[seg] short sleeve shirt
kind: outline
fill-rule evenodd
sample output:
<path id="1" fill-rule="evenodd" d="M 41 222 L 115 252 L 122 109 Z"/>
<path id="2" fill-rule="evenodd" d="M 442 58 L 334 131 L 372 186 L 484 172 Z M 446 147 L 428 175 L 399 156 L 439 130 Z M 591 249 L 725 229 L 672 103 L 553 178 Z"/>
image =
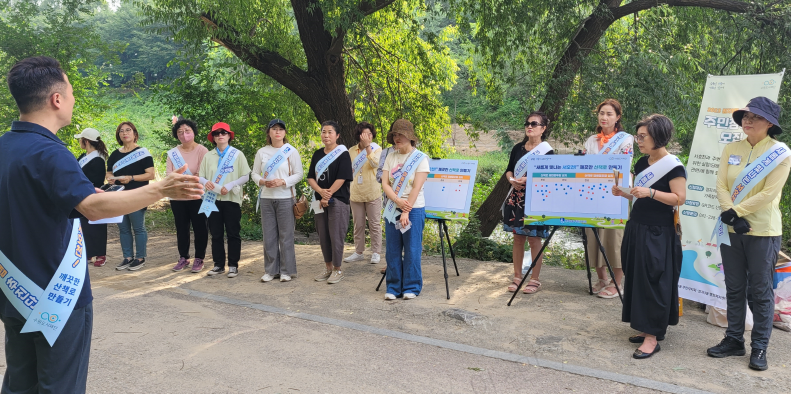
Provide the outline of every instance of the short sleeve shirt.
<path id="1" fill-rule="evenodd" d="M 383 169 L 383 176 L 387 175 L 392 188 L 395 182 L 395 176 L 405 164 L 412 152 L 406 154 L 402 154 L 395 150 L 387 156 Z M 413 189 L 414 178 L 417 173 L 430 173 L 430 168 L 427 155 L 418 165 L 415 171 L 403 186 L 403 192 L 401 196 L 402 199 L 408 199 Z M 425 207 L 425 200 L 423 187 L 421 188 L 415 201 L 414 208 L 421 208 Z"/>
<path id="2" fill-rule="evenodd" d="M 94 186 L 84 174 L 74 156 L 60 139 L 44 127 L 28 122 L 13 122 L 11 130 L 0 137 L 0 250 L 12 263 L 41 288 L 46 288 L 56 271 L 66 251 L 71 234 L 73 223 L 80 223 L 69 219 L 76 206 L 95 191 Z M 92 301 L 91 287 L 86 265 L 86 272 L 83 287 L 76 301 L 75 309 L 83 307 Z M 5 316 L 22 317 L 0 291 L 0 312 Z"/>
<path id="3" fill-rule="evenodd" d="M 673 211 L 674 207 L 650 198 L 640 198 L 635 200 L 629 219 L 645 225 L 664 226 L 673 226 Z M 670 193 L 671 191 L 669 182 L 674 179 L 680 177 L 686 178 L 687 176 L 684 167 L 679 165 L 671 170 L 651 186 L 651 188 L 662 192 Z M 636 175 L 648 168 L 648 157 L 647 155 L 640 158 L 635 164 L 634 168 Z"/>
<path id="4" fill-rule="evenodd" d="M 230 168 L 223 168 L 227 173 L 221 186 L 237 180 L 250 174 L 251 170 L 244 154 L 239 149 L 233 163 Z M 216 148 L 205 154 L 201 162 L 199 172 L 201 176 L 205 176 L 209 181 L 214 182 L 214 177 L 217 173 L 217 170 L 221 160 Z M 232 189 L 225 195 L 217 193 L 216 201 L 230 201 L 242 205 L 243 193 L 240 186 L 238 193 Z M 224 153 L 226 156 L 229 152 L 227 150 Z"/>
<path id="5" fill-rule="evenodd" d="M 317 184 L 324 189 L 330 188 L 336 180 L 341 179 L 345 180 L 344 184 L 332 196 L 346 204 L 350 204 L 350 183 L 353 178 L 353 173 L 351 157 L 348 151 L 342 153 L 329 165 L 327 170 L 322 174 L 315 173 L 317 163 L 326 156 L 323 147 L 313 153 L 307 178 L 316 180 Z M 321 195 L 314 192 L 316 201 L 321 199 Z"/>
<path id="6" fill-rule="evenodd" d="M 107 171 L 112 172 L 114 176 L 124 176 L 141 175 L 145 173 L 148 168 L 154 168 L 154 162 L 152 157 L 145 157 L 114 172 L 112 169 L 115 164 L 133 152 L 143 148 L 138 147 L 129 152 L 123 153 L 117 149 L 111 153 L 107 161 Z M 115 185 L 123 185 L 125 190 L 131 190 L 148 185 L 150 181 L 131 181 L 125 185 L 116 180 Z"/>
<path id="7" fill-rule="evenodd" d="M 96 156 L 83 166 L 82 170 L 86 176 L 92 183 L 95 187 L 99 188 L 104 184 L 106 172 L 105 171 L 105 162 L 104 158 L 100 156 Z M 78 157 L 78 161 L 85 157 L 87 155 L 83 154 Z"/>

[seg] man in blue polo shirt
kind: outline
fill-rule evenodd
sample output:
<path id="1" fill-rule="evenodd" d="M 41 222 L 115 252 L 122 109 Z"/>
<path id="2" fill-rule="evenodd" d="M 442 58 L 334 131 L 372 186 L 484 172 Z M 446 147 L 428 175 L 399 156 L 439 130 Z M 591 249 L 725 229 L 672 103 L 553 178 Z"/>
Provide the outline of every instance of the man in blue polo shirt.
<path id="1" fill-rule="evenodd" d="M 183 168 L 161 181 L 143 188 L 121 193 L 99 193 L 84 175 L 75 158 L 55 134 L 61 128 L 70 124 L 74 102 L 71 84 L 57 61 L 46 56 L 24 59 L 14 65 L 7 76 L 8 87 L 20 111 L 19 121 L 13 122 L 11 130 L 0 137 L 0 267 L 0 316 L 5 328 L 6 368 L 1 393 L 85 393 L 93 317 L 91 289 L 85 259 L 82 252 L 83 242 L 78 220 L 71 220 L 78 211 L 91 220 L 117 216 L 138 210 L 164 197 L 179 199 L 198 199 L 203 192 L 197 177 L 183 175 Z"/>

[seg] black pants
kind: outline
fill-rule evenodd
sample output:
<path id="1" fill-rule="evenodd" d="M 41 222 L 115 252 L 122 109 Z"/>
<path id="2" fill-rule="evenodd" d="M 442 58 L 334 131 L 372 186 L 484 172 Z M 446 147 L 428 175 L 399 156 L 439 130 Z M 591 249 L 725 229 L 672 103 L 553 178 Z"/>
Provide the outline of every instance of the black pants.
<path id="1" fill-rule="evenodd" d="M 195 258 L 204 259 L 208 241 L 208 229 L 206 215 L 198 213 L 202 200 L 181 201 L 171 200 L 171 209 L 173 213 L 177 235 L 177 243 L 180 256 L 186 259 L 190 257 L 189 251 L 191 238 L 190 225 L 195 236 Z"/>
<path id="2" fill-rule="evenodd" d="M 0 314 L 5 330 L 5 340 L 6 370 L 2 385 L 2 394 L 85 393 L 89 360 L 93 318 L 92 303 L 84 307 L 74 310 L 55 344 L 51 347 L 41 332 L 19 333 L 26 322 L 21 319 Z"/>
<path id="3" fill-rule="evenodd" d="M 88 218 L 80 217 L 80 220 L 85 241 L 85 245 L 86 255 L 88 259 L 100 256 L 106 256 L 107 234 L 107 224 L 89 224 Z"/>
<path id="4" fill-rule="evenodd" d="M 225 267 L 226 256 L 224 242 L 224 235 L 227 234 L 228 244 L 228 266 L 237 268 L 241 253 L 240 223 L 241 217 L 241 209 L 239 204 L 229 201 L 217 201 L 216 204 L 219 212 L 212 212 L 208 219 L 209 227 L 212 237 L 212 251 L 214 266 L 219 267 Z"/>

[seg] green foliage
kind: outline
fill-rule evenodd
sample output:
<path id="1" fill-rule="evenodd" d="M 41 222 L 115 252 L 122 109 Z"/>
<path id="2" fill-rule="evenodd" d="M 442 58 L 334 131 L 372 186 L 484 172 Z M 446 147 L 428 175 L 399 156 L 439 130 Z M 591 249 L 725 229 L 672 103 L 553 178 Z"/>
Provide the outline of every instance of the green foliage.
<path id="1" fill-rule="evenodd" d="M 586 269 L 584 254 L 584 249 L 571 249 L 561 244 L 555 243 L 550 243 L 550 245 L 544 250 L 543 263 L 549 266 L 561 267 L 562 268 L 574 270 L 584 270 Z"/>
<path id="2" fill-rule="evenodd" d="M 4 87 L 6 83 L 5 77 L 13 64 L 27 57 L 45 55 L 53 57 L 59 60 L 73 87 L 76 101 L 71 125 L 60 130 L 58 136 L 74 150 L 79 143 L 72 138 L 79 128 L 96 120 L 106 108 L 99 96 L 99 90 L 110 73 L 107 67 L 94 63 L 98 56 L 113 57 L 109 47 L 103 43 L 92 25 L 87 23 L 99 1 L 64 0 L 57 2 L 43 1 L 45 2 L 0 0 L 0 53 L 0 81 Z M 4 88 L 0 94 L 0 115 L 1 133 L 7 130 L 11 122 L 19 116 L 16 106 L 8 90 Z"/>
<path id="3" fill-rule="evenodd" d="M 488 261 L 513 262 L 512 245 L 508 245 L 500 244 L 488 238 L 483 238 L 479 230 L 480 222 L 476 215 L 472 215 L 469 223 L 454 241 L 454 251 L 457 256 L 469 258 L 484 261 Z"/>

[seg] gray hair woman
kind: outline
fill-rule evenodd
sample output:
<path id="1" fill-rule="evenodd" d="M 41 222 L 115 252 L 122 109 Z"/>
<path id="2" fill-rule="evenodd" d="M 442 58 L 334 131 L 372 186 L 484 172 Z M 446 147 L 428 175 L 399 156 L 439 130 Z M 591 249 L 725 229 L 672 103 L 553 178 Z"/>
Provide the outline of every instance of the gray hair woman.
<path id="1" fill-rule="evenodd" d="M 767 370 L 766 352 L 773 325 L 774 302 L 773 283 L 773 271 L 781 245 L 782 226 L 779 205 L 782 189 L 788 177 L 791 164 L 789 147 L 773 138 L 783 131 L 777 123 L 781 113 L 780 106 L 764 96 L 751 99 L 746 108 L 733 112 L 733 118 L 742 128 L 748 138 L 726 145 L 722 153 L 717 180 L 717 197 L 723 212 L 719 218 L 728 226 L 728 231 L 719 242 L 725 276 L 728 326 L 723 340 L 716 346 L 709 348 L 707 352 L 709 356 L 718 358 L 746 354 L 743 335 L 745 328 L 746 302 L 752 311 L 754 324 L 751 336 L 752 350 L 749 367 L 755 370 Z"/>

